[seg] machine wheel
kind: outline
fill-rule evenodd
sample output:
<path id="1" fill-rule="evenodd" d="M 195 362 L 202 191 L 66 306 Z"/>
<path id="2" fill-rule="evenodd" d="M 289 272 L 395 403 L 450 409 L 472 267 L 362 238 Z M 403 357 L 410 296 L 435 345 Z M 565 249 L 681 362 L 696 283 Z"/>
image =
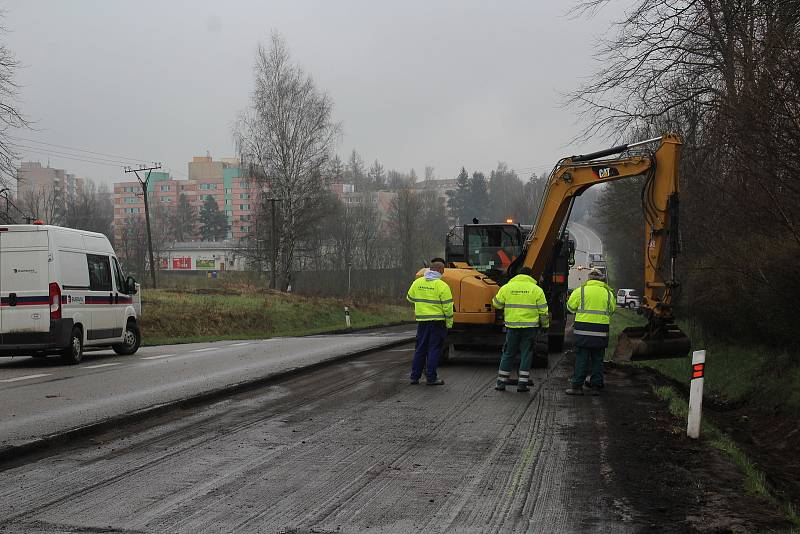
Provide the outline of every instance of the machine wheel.
<path id="1" fill-rule="evenodd" d="M 81 328 L 75 325 L 72 330 L 70 337 L 70 341 L 68 346 L 61 351 L 61 358 L 64 363 L 71 364 L 77 364 L 82 361 L 83 353 L 83 336 Z"/>
<path id="2" fill-rule="evenodd" d="M 137 351 L 141 343 L 141 336 L 139 328 L 136 322 L 132 321 L 128 321 L 123 337 L 123 343 L 117 344 L 112 346 L 113 351 L 120 355 L 132 355 Z"/>
<path id="3" fill-rule="evenodd" d="M 635 309 L 635 302 L 632 301 L 627 304 L 627 307 L 632 310 Z"/>

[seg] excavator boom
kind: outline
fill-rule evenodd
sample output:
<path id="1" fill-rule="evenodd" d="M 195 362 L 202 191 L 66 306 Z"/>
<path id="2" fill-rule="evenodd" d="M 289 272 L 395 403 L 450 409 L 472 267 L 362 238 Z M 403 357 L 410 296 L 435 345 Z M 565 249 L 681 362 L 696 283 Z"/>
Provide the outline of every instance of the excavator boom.
<path id="1" fill-rule="evenodd" d="M 672 299 L 678 284 L 675 279 L 674 265 L 679 246 L 678 232 L 679 178 L 678 169 L 681 140 L 677 134 L 667 134 L 659 138 L 629 145 L 623 145 L 591 154 L 566 158 L 558 163 L 549 180 L 534 228 L 528 238 L 523 265 L 532 269 L 534 277 L 539 279 L 551 259 L 554 243 L 568 215 L 572 200 L 593 185 L 639 176 L 645 176 L 642 204 L 645 222 L 645 256 L 644 274 L 645 284 L 640 312 L 648 318 L 648 326 L 627 330 L 622 334 L 615 357 L 623 360 L 681 356 L 687 354 L 690 348 L 689 340 L 674 323 L 672 312 Z M 634 147 L 660 140 L 660 145 L 654 153 L 645 151 L 611 159 L 599 159 L 627 151 Z M 669 244 L 669 263 L 665 265 L 667 246 Z"/>

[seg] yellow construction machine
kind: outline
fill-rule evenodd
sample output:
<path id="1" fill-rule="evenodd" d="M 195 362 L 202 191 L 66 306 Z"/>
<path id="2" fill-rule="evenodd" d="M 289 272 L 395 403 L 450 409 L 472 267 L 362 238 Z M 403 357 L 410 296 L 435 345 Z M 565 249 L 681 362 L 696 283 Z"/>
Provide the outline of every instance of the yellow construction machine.
<path id="1" fill-rule="evenodd" d="M 545 291 L 552 317 L 548 338 L 551 352 L 560 350 L 566 323 L 565 299 L 568 270 L 574 253 L 574 243 L 570 240 L 566 227 L 574 200 L 590 187 L 603 183 L 640 176 L 645 178 L 642 194 L 642 208 L 645 225 L 644 287 L 640 311 L 648 320 L 647 326 L 626 329 L 621 335 L 614 357 L 624 360 L 684 356 L 690 351 L 690 341 L 674 323 L 672 300 L 679 285 L 675 278 L 675 259 L 679 251 L 678 215 L 679 199 L 679 153 L 682 142 L 678 134 L 668 133 L 659 138 L 618 146 L 597 152 L 565 158 L 558 162 L 551 173 L 539 207 L 536 223 L 532 228 L 511 224 L 475 224 L 462 226 L 460 232 L 450 232 L 446 250 L 447 267 L 442 279 L 451 287 L 454 299 L 454 325 L 448 343 L 463 346 L 502 343 L 502 315 L 491 307 L 491 301 L 501 285 L 523 267 L 529 267 Z M 516 257 L 512 264 L 503 270 L 491 258 L 501 247 Z M 648 148 L 658 143 L 657 149 Z"/>

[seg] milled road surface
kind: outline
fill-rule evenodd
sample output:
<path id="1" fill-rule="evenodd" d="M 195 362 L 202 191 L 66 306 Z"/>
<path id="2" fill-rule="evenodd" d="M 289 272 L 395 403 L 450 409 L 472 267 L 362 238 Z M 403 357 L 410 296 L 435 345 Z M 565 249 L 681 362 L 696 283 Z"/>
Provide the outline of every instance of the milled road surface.
<path id="1" fill-rule="evenodd" d="M 683 439 L 670 432 L 671 418 L 650 392 L 650 384 L 611 368 L 603 397 L 563 396 L 570 356 L 551 355 L 551 370 L 534 370 L 534 388 L 530 393 L 493 391 L 497 363 L 457 362 L 441 369 L 445 386 L 408 385 L 407 375 L 412 346 L 406 345 L 322 367 L 216 403 L 162 414 L 0 466 L 0 533 L 122 532 L 207 533 L 434 532 L 685 532 L 706 531 L 747 531 L 748 525 L 735 512 L 749 509 L 761 519 L 765 532 L 782 523 L 762 503 L 744 499 L 740 477 L 708 450 L 696 445 L 686 452 Z M 719 494 L 710 490 L 723 475 L 729 491 Z"/>

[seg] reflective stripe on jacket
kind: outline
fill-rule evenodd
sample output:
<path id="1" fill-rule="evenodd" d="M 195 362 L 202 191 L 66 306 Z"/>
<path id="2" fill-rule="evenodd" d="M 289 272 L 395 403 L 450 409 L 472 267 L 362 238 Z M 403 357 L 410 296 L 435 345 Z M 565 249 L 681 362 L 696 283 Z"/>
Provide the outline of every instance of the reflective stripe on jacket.
<path id="1" fill-rule="evenodd" d="M 567 308 L 570 312 L 575 313 L 574 331 L 575 337 L 575 345 L 580 347 L 599 348 L 608 346 L 609 326 L 611 316 L 616 308 L 613 290 L 600 280 L 589 280 L 578 289 L 573 291 L 567 303 Z"/>
<path id="2" fill-rule="evenodd" d="M 448 328 L 453 326 L 453 298 L 449 285 L 440 279 L 427 281 L 423 276 L 413 282 L 407 294 L 407 300 L 414 304 L 415 321 L 445 321 Z"/>
<path id="3" fill-rule="evenodd" d="M 549 327 L 549 312 L 544 291 L 538 286 L 533 278 L 527 275 L 517 275 L 500 288 L 492 303 L 495 308 L 504 309 L 504 316 L 505 326 L 509 328 L 532 328 L 541 326 L 545 328 Z"/>

